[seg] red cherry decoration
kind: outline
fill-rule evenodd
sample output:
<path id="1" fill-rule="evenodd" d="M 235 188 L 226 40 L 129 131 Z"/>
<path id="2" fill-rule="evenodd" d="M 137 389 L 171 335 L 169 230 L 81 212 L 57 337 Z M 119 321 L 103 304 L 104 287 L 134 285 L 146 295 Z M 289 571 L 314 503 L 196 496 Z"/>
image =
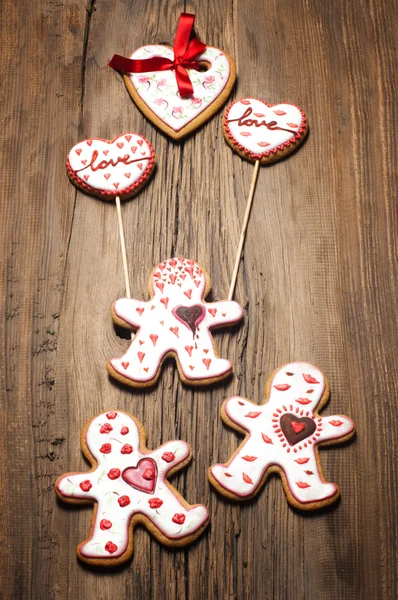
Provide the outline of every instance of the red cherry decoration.
<path id="1" fill-rule="evenodd" d="M 121 472 L 120 469 L 116 468 L 112 468 L 108 473 L 108 478 L 112 480 L 114 480 L 120 477 Z"/>
<path id="2" fill-rule="evenodd" d="M 118 497 L 118 502 L 120 506 L 120 507 L 124 507 L 129 505 L 130 503 L 130 498 L 126 495 L 124 495 L 119 498 Z"/>
<path id="3" fill-rule="evenodd" d="M 105 546 L 105 550 L 111 554 L 112 554 L 117 551 L 118 548 L 117 545 L 110 541 L 109 540 Z"/>
<path id="4" fill-rule="evenodd" d="M 113 430 L 112 426 L 108 423 L 105 423 L 100 429 L 100 433 L 102 434 L 106 434 L 111 432 Z"/>
<path id="5" fill-rule="evenodd" d="M 100 523 L 100 526 L 101 530 L 106 530 L 111 528 L 112 526 L 112 522 L 106 519 L 102 519 Z"/>
<path id="6" fill-rule="evenodd" d="M 164 452 L 162 456 L 162 458 L 165 462 L 169 463 L 175 460 L 175 454 L 172 452 Z"/>
<path id="7" fill-rule="evenodd" d="M 85 480 L 79 484 L 79 487 L 83 490 L 81 491 L 88 492 L 92 487 L 92 485 L 90 481 L 89 480 Z"/>
<path id="8" fill-rule="evenodd" d="M 172 521 L 175 523 L 181 525 L 185 522 L 185 515 L 181 513 L 177 513 L 173 516 Z"/>
<path id="9" fill-rule="evenodd" d="M 142 478 L 149 481 L 153 480 L 155 477 L 155 471 L 151 468 L 146 468 L 142 475 Z"/>
<path id="10" fill-rule="evenodd" d="M 115 411 L 111 411 L 106 414 L 107 418 L 111 420 L 116 418 L 117 414 Z"/>
<path id="11" fill-rule="evenodd" d="M 156 509 L 162 506 L 163 502 L 161 499 L 157 498 L 152 498 L 154 499 L 149 499 L 148 502 L 151 509 Z"/>
<path id="12" fill-rule="evenodd" d="M 101 452 L 104 454 L 108 454 L 111 453 L 112 447 L 110 443 L 106 443 L 101 446 L 100 451 Z"/>
<path id="13" fill-rule="evenodd" d="M 129 433 L 129 428 L 127 426 L 123 426 L 120 431 L 121 435 L 125 435 Z"/>
<path id="14" fill-rule="evenodd" d="M 133 451 L 133 447 L 129 444 L 124 444 L 122 448 L 121 449 L 121 453 L 124 454 L 131 454 Z"/>

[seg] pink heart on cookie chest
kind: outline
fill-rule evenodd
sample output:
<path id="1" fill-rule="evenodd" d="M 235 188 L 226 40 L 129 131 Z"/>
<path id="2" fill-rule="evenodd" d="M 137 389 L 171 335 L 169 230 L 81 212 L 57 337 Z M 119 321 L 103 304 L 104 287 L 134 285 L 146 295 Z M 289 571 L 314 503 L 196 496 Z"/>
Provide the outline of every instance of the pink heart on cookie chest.
<path id="1" fill-rule="evenodd" d="M 239 100 L 230 105 L 225 112 L 223 126 L 228 143 L 238 151 L 243 152 L 253 159 L 258 159 L 267 162 L 268 157 L 271 161 L 279 150 L 287 153 L 295 149 L 304 138 L 307 132 L 307 122 L 305 114 L 300 108 L 289 104 L 279 104 L 271 106 L 259 99 L 248 98 Z"/>
<path id="2" fill-rule="evenodd" d="M 203 72 L 192 69 L 187 70 L 193 87 L 193 96 L 182 98 L 179 93 L 175 74 L 173 70 L 158 71 L 125 75 L 125 79 L 128 90 L 134 100 L 147 117 L 166 133 L 175 139 L 183 137 L 189 133 L 207 119 L 222 105 L 233 86 L 235 79 L 235 67 L 233 59 L 218 48 L 209 47 L 196 59 L 207 66 L 208 70 Z M 172 48 L 160 45 L 148 45 L 138 49 L 132 54 L 131 59 L 146 59 L 156 57 L 163 57 L 174 60 L 174 52 Z"/>
<path id="3" fill-rule="evenodd" d="M 153 494 L 156 486 L 157 476 L 157 467 L 155 461 L 149 458 L 145 458 L 140 460 L 136 467 L 129 467 L 124 470 L 122 474 L 122 477 L 125 482 L 132 487 L 142 492 Z"/>
<path id="4" fill-rule="evenodd" d="M 135 189 L 139 189 L 152 173 L 155 163 L 155 156 L 153 146 L 142 136 L 135 133 L 126 133 L 111 141 L 100 139 L 93 139 L 85 140 L 74 146 L 68 155 L 66 163 L 68 174 L 74 183 L 89 193 L 107 199 L 112 199 L 117 196 L 128 197 L 134 195 Z M 140 156 L 136 155 L 137 144 L 140 149 Z"/>

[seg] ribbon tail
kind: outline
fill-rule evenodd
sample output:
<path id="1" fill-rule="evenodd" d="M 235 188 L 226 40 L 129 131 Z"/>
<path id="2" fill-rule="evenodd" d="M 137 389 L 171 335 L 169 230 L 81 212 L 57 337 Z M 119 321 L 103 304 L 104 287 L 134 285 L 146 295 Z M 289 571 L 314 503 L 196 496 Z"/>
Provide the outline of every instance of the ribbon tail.
<path id="1" fill-rule="evenodd" d="M 141 73 L 171 69 L 174 62 L 169 59 L 161 57 L 155 57 L 147 59 L 132 59 L 115 54 L 107 65 L 114 69 L 127 73 Z"/>
<path id="2" fill-rule="evenodd" d="M 178 64 L 175 68 L 176 79 L 179 91 L 181 97 L 190 97 L 193 93 L 193 87 L 187 71 L 185 68 Z"/>
<path id="3" fill-rule="evenodd" d="M 194 26 L 195 16 L 194 14 L 186 13 L 181 13 L 175 37 L 174 44 L 174 57 L 182 59 L 185 53 L 188 46 L 191 33 Z"/>

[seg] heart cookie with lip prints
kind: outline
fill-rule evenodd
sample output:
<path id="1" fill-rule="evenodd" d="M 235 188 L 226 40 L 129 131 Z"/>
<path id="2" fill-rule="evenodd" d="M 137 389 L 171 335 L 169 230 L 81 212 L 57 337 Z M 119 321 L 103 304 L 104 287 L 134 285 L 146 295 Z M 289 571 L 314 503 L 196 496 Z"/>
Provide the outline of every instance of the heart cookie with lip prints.
<path id="1" fill-rule="evenodd" d="M 207 47 L 204 53 L 198 58 L 199 62 L 208 65 L 208 70 L 202 72 L 188 69 L 193 88 L 193 95 L 185 98 L 181 97 L 178 89 L 175 75 L 173 71 L 166 71 L 141 74 L 132 74 L 124 75 L 125 84 L 133 100 L 148 119 L 173 139 L 179 139 L 189 134 L 210 118 L 224 103 L 228 97 L 236 79 L 235 64 L 232 57 L 217 48 Z M 173 60 L 174 54 L 172 47 L 158 46 L 145 46 L 135 51 L 131 58 L 135 59 L 148 58 L 160 56 Z"/>
<path id="2" fill-rule="evenodd" d="M 225 111 L 223 122 L 223 133 L 228 144 L 243 158 L 252 162 L 259 160 L 261 164 L 274 162 L 295 151 L 303 141 L 308 132 L 308 127 L 306 115 L 299 107 L 289 104 L 282 104 L 270 105 L 261 99 L 247 98 L 232 103 Z"/>
<path id="3" fill-rule="evenodd" d="M 153 172 L 155 165 L 155 152 L 149 141 L 138 133 L 125 133 L 111 141 L 95 138 L 84 140 L 73 147 L 67 156 L 66 163 L 67 172 L 70 179 L 74 184 L 88 194 L 107 200 L 114 200 L 117 196 L 122 200 L 134 196 L 146 183 Z"/>

